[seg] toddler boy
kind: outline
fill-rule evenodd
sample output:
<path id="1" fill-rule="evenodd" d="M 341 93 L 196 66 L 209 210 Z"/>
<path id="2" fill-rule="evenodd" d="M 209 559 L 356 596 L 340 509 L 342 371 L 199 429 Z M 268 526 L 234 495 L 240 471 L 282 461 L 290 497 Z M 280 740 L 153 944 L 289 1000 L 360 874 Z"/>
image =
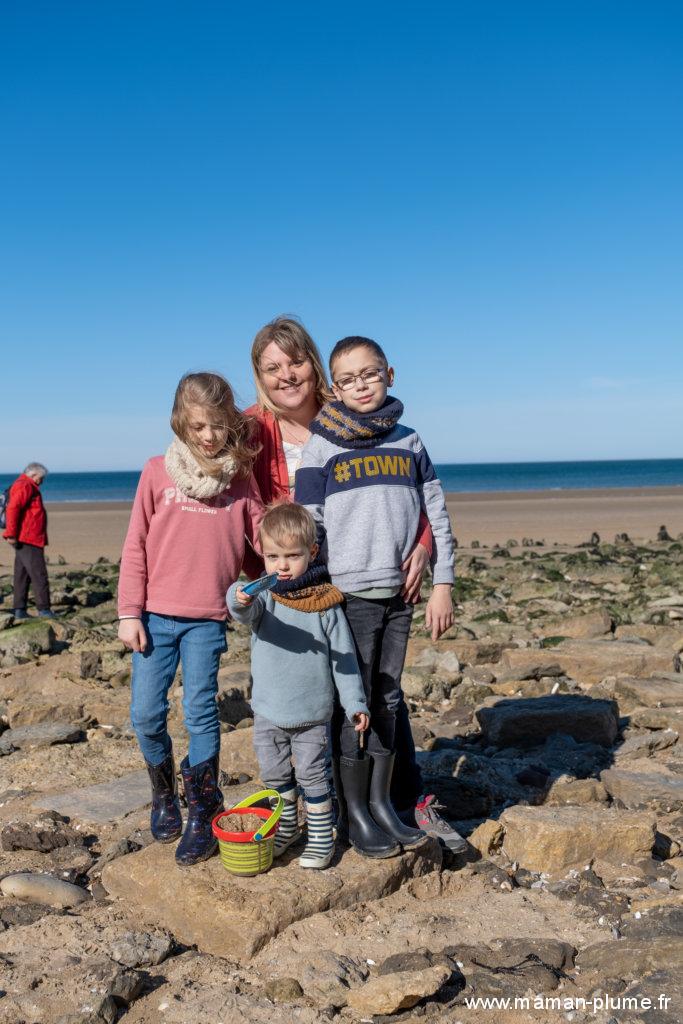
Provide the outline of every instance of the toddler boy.
<path id="1" fill-rule="evenodd" d="M 276 837 L 274 855 L 279 856 L 299 838 L 296 784 L 302 789 L 307 815 L 307 844 L 298 862 L 303 868 L 327 868 L 334 854 L 332 803 L 326 769 L 329 760 L 328 735 L 336 690 L 353 734 L 367 730 L 369 715 L 352 639 L 342 608 L 343 595 L 331 584 L 325 565 L 311 564 L 318 551 L 315 525 L 309 513 L 299 505 L 284 502 L 268 509 L 259 527 L 266 573 L 279 573 L 275 588 L 250 598 L 237 582 L 228 590 L 227 601 L 232 618 L 252 626 L 251 668 L 253 680 L 254 746 L 264 784 L 281 793 L 285 805 Z"/>

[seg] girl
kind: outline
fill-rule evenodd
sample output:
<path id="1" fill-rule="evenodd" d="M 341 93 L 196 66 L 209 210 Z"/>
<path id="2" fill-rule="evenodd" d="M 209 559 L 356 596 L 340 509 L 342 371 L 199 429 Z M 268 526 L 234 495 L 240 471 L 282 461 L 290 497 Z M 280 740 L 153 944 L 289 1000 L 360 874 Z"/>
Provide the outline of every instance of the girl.
<path id="1" fill-rule="evenodd" d="M 178 865 L 194 864 L 211 856 L 217 845 L 211 831 L 211 818 L 224 807 L 218 784 L 220 729 L 215 699 L 220 655 L 225 651 L 226 591 L 240 573 L 247 538 L 256 546 L 263 509 L 259 492 L 250 471 L 257 450 L 252 442 L 250 422 L 236 409 L 230 384 L 217 373 L 191 373 L 182 378 L 176 391 L 170 424 L 176 436 L 165 455 L 153 457 L 145 464 L 137 490 L 122 556 L 119 587 L 119 637 L 133 652 L 131 718 L 152 783 L 151 833 L 158 842 L 170 842 L 181 836 L 182 826 L 171 741 L 167 729 L 168 693 L 180 660 L 182 667 L 184 721 L 189 734 L 189 753 L 180 766 L 188 808 L 187 824 L 175 854 Z"/>

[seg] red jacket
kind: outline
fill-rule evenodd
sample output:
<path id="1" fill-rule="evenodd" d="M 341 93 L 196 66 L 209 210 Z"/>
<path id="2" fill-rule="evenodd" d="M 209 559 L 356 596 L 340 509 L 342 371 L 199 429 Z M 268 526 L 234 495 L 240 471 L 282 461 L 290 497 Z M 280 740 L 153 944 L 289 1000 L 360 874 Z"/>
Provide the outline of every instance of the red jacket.
<path id="1" fill-rule="evenodd" d="M 259 487 L 264 505 L 280 500 L 293 500 L 289 488 L 289 477 L 280 428 L 276 417 L 269 411 L 256 404 L 245 410 L 246 415 L 254 418 L 256 425 L 255 435 L 261 447 L 252 471 Z M 251 548 L 247 547 L 243 567 L 244 572 L 251 578 L 259 577 L 264 571 L 264 562 Z M 417 541 L 432 555 L 433 537 L 429 521 L 425 514 L 421 511 Z"/>
<path id="2" fill-rule="evenodd" d="M 280 428 L 276 417 L 269 411 L 256 404 L 246 409 L 245 414 L 255 420 L 255 435 L 261 447 L 253 468 L 253 474 L 257 482 L 264 504 L 267 505 L 277 500 L 291 500 L 288 471 Z"/>
<path id="3" fill-rule="evenodd" d="M 19 542 L 41 547 L 48 545 L 47 530 L 47 515 L 39 488 L 35 481 L 25 474 L 21 474 L 11 486 L 6 511 L 6 528 L 3 534 L 5 538 L 15 539 Z"/>

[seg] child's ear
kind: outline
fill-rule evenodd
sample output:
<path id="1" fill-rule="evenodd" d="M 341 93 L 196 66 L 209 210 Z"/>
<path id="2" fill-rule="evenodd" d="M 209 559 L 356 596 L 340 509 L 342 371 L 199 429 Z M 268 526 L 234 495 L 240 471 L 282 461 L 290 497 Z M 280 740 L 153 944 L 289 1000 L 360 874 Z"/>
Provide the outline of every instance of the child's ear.
<path id="1" fill-rule="evenodd" d="M 336 384 L 332 383 L 331 387 L 333 392 L 335 396 L 338 401 L 343 401 L 342 394 L 340 390 Z"/>
<path id="2" fill-rule="evenodd" d="M 387 372 L 387 386 L 389 387 L 393 386 L 394 380 L 394 371 L 393 367 L 388 367 Z"/>
<path id="3" fill-rule="evenodd" d="M 319 546 L 316 542 L 311 547 L 310 552 L 311 560 L 315 559 L 319 551 Z"/>

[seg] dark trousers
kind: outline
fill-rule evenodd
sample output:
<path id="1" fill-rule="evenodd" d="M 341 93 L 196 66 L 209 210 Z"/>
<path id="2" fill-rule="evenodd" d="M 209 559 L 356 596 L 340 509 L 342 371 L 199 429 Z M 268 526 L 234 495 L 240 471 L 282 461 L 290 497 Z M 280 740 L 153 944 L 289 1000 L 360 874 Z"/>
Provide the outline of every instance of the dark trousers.
<path id="1" fill-rule="evenodd" d="M 38 546 L 25 543 L 17 543 L 15 547 L 14 578 L 14 609 L 26 609 L 29 589 L 30 584 L 33 588 L 34 598 L 38 610 L 48 610 L 50 606 L 50 598 L 48 578 L 43 548 Z"/>
<path id="2" fill-rule="evenodd" d="M 413 610 L 413 606 L 408 604 L 398 595 L 389 599 L 371 600 L 347 595 L 345 609 L 354 642 L 367 703 L 370 711 L 370 727 L 366 734 L 366 749 L 371 752 L 391 752 L 395 751 L 396 721 L 403 698 L 400 684 L 405 658 Z M 338 713 L 335 730 L 335 748 L 345 757 L 357 757 L 359 753 L 359 735 L 346 717 Z"/>

